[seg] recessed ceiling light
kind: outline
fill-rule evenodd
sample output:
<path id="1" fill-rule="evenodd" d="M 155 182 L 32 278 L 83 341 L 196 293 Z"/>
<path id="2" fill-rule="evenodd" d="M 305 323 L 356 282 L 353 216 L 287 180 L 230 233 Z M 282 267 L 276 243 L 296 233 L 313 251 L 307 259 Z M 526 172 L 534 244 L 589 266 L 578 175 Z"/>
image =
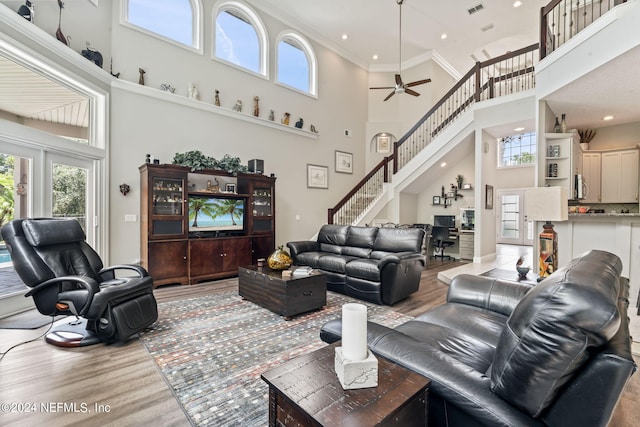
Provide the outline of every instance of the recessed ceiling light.
<path id="1" fill-rule="evenodd" d="M 517 132 L 520 132 L 525 130 L 525 128 L 523 127 L 519 127 L 512 129 Z"/>
<path id="2" fill-rule="evenodd" d="M 608 116 L 604 116 L 602 119 L 602 120 L 607 121 L 611 120 L 615 117 L 611 115 L 606 115 Z"/>
<path id="3" fill-rule="evenodd" d="M 447 38 L 447 34 L 446 33 L 442 33 L 441 35 L 441 39 L 443 40 Z"/>
<path id="4" fill-rule="evenodd" d="M 348 39 L 348 35 L 347 34 L 343 34 L 342 37 L 343 40 L 347 40 Z"/>
<path id="5" fill-rule="evenodd" d="M 374 60 L 377 60 L 378 59 L 378 55 L 376 54 L 374 54 L 373 57 Z"/>
<path id="6" fill-rule="evenodd" d="M 513 3 L 513 7 L 516 8 L 520 7 L 522 4 L 522 2 L 520 1 L 516 1 Z"/>
<path id="7" fill-rule="evenodd" d="M 448 164 L 446 162 L 442 162 L 440 165 L 442 167 L 444 167 Z"/>

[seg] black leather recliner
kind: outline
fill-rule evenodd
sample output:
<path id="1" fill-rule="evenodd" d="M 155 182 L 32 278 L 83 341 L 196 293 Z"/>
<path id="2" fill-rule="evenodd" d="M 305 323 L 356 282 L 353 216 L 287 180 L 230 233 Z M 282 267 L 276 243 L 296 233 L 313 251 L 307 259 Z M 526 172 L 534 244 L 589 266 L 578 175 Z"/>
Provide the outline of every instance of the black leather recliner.
<path id="1" fill-rule="evenodd" d="M 450 286 L 445 304 L 436 307 L 393 329 L 373 322 L 368 323 L 367 337 L 369 349 L 374 353 L 431 379 L 428 407 L 429 426 L 547 426 L 599 426 L 606 427 L 628 380 L 636 369 L 631 349 L 628 313 L 629 280 L 621 276 L 622 266 L 620 258 L 608 252 L 593 250 L 569 262 L 535 286 L 485 277 L 462 274 L 455 277 Z M 319 334 L 323 341 L 330 343 L 340 340 L 342 331 L 341 318 L 324 324 Z"/>
<path id="2" fill-rule="evenodd" d="M 48 343 L 64 347 L 78 347 L 103 342 L 124 341 L 157 321 L 157 304 L 153 294 L 153 281 L 144 268 L 136 265 L 120 265 L 104 268 L 100 257 L 85 241 L 85 233 L 76 219 L 63 219 L 39 218 L 14 220 L 2 227 L 1 233 L 9 251 L 16 272 L 27 286 L 32 288 L 25 296 L 32 296 L 39 312 L 48 316 L 65 315 L 73 316 L 56 322 L 45 338 Z M 130 276 L 121 277 L 122 273 Z"/>

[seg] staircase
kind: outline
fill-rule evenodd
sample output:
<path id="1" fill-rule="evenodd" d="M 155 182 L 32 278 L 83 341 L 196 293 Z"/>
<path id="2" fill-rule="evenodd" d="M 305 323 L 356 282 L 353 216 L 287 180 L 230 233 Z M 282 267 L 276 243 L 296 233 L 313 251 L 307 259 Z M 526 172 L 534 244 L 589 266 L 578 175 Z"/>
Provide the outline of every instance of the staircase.
<path id="1" fill-rule="evenodd" d="M 614 7 L 626 2 L 626 0 L 581 1 L 576 0 L 553 0 L 541 9 L 540 28 L 540 44 L 535 44 L 484 62 L 479 62 L 419 120 L 407 133 L 394 144 L 393 153 L 378 164 L 346 195 L 332 208 L 328 209 L 328 224 L 357 225 L 367 216 L 371 216 L 373 207 L 382 207 L 393 195 L 393 177 L 402 169 L 405 177 L 422 165 L 419 161 L 412 162 L 426 147 L 435 142 L 439 144 L 455 144 L 450 135 L 444 135 L 444 131 L 457 121 L 477 103 L 535 89 L 535 66 L 539 58 L 543 58 L 567 42 Z"/>

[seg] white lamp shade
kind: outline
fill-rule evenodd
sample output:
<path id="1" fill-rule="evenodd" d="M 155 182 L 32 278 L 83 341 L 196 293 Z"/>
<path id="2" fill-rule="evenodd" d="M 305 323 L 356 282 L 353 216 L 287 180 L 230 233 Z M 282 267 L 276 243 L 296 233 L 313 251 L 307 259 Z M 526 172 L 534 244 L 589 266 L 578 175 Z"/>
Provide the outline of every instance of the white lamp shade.
<path id="1" fill-rule="evenodd" d="M 527 189 L 525 195 L 525 214 L 528 221 L 566 221 L 568 218 L 568 189 L 558 186 L 552 187 L 540 187 Z"/>

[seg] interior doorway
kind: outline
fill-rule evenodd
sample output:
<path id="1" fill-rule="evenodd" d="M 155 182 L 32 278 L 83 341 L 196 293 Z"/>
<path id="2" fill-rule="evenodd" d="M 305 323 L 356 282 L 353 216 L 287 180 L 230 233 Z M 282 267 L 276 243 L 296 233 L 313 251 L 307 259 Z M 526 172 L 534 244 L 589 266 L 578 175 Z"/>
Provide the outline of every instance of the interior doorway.
<path id="1" fill-rule="evenodd" d="M 526 216 L 524 212 L 525 200 L 525 189 L 516 190 L 512 189 L 500 190 L 496 191 L 498 208 L 496 217 L 497 225 L 496 223 L 497 237 L 496 242 L 500 244 L 506 244 L 532 246 L 534 237 L 534 223 L 526 220 Z"/>

